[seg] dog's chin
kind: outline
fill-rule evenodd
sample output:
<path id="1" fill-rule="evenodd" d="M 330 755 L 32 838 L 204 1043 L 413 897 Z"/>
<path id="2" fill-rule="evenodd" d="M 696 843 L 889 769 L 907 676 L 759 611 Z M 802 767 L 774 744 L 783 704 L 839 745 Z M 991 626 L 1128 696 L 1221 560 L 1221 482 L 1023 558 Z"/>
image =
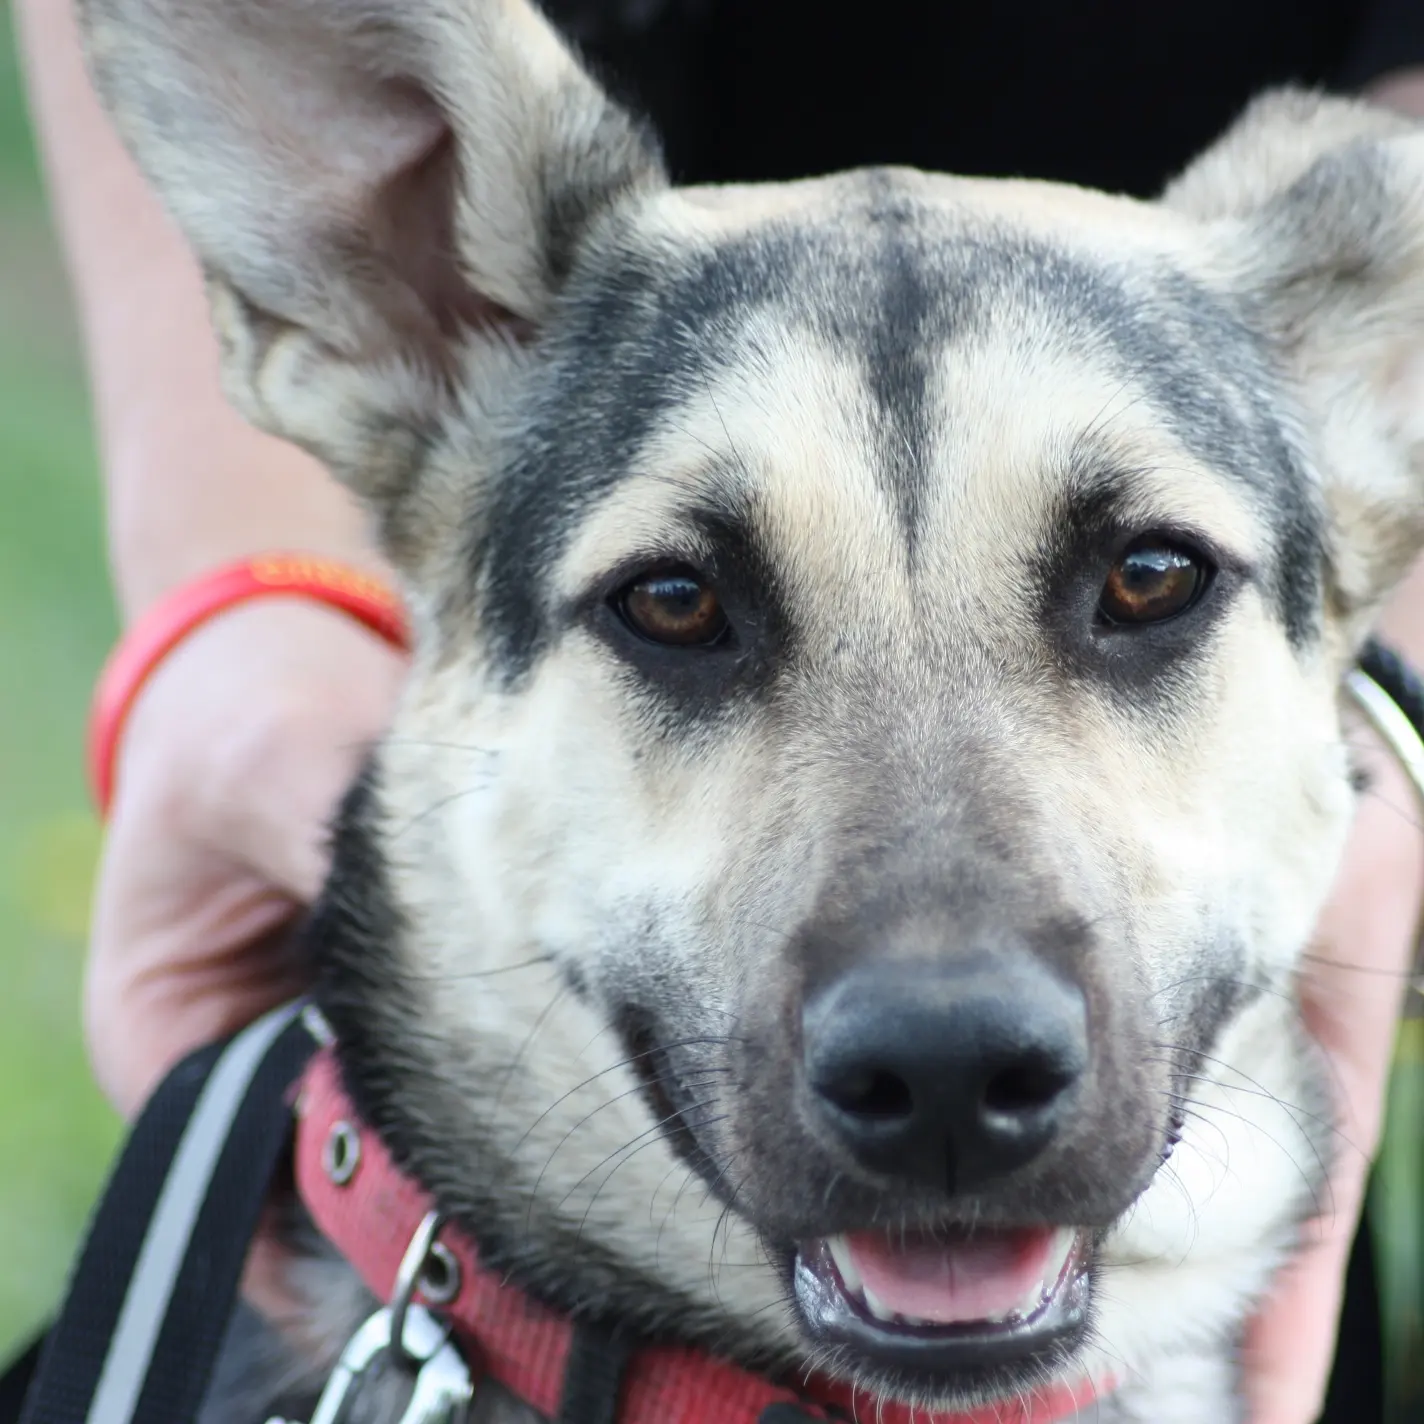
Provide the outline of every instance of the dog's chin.
<path id="1" fill-rule="evenodd" d="M 786 1264 L 792 1301 L 811 1350 L 830 1361 L 833 1372 L 915 1398 L 975 1402 L 1002 1396 L 1062 1374 L 1088 1334 L 1092 1260 L 1092 1234 L 1078 1229 L 1037 1225 L 1018 1227 L 945 1227 L 927 1231 L 862 1231 L 806 1240 L 778 1253 Z"/>

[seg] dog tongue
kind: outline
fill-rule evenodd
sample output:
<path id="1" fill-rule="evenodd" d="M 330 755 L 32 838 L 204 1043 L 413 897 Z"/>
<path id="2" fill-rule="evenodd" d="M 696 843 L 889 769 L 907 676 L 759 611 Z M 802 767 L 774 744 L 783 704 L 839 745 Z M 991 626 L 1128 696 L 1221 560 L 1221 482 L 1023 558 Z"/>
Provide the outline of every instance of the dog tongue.
<path id="1" fill-rule="evenodd" d="M 845 1237 L 851 1259 L 864 1285 L 888 1311 L 944 1325 L 1002 1316 L 1024 1305 L 1027 1297 L 1042 1280 L 1056 1236 L 1052 1228 L 1027 1228 L 1008 1231 L 981 1231 L 950 1241 L 923 1235 L 892 1236 L 882 1232 L 855 1232 Z"/>

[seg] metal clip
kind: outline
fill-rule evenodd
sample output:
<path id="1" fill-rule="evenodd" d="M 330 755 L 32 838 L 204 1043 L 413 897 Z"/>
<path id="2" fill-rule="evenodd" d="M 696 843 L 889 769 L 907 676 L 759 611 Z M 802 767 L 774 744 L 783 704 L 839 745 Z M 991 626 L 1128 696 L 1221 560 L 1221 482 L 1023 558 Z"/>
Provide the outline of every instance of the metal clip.
<path id="1" fill-rule="evenodd" d="M 464 1424 L 473 1398 L 473 1384 L 468 1369 L 452 1342 L 447 1340 L 419 1370 L 414 1391 L 399 1424 Z"/>
<path id="2" fill-rule="evenodd" d="M 309 1424 L 336 1424 L 360 1379 L 379 1355 L 389 1349 L 416 1370 L 413 1394 L 398 1424 L 464 1424 L 473 1395 L 473 1383 L 468 1369 L 451 1340 L 447 1329 L 420 1305 L 409 1305 L 404 1312 L 399 1341 L 394 1340 L 392 1311 L 385 1307 L 368 1319 L 347 1344 L 324 1390 Z M 273 1417 L 267 1424 L 297 1424 Z"/>

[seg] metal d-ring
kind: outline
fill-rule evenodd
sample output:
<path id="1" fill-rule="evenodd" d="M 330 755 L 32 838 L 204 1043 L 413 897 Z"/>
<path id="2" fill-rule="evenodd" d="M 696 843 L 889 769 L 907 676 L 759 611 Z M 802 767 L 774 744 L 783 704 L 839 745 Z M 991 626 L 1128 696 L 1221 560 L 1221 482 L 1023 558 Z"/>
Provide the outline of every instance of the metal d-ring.
<path id="1" fill-rule="evenodd" d="M 321 1159 L 322 1169 L 330 1181 L 338 1187 L 344 1187 L 352 1181 L 360 1164 L 361 1156 L 361 1141 L 359 1132 L 351 1122 L 340 1120 L 332 1124 L 322 1148 Z"/>
<path id="2" fill-rule="evenodd" d="M 450 1305 L 458 1295 L 462 1284 L 460 1262 L 449 1247 L 437 1240 L 431 1243 L 425 1266 L 418 1279 L 418 1287 L 426 1303 L 436 1306 Z"/>
<path id="3" fill-rule="evenodd" d="M 453 1300 L 459 1291 L 459 1266 L 455 1256 L 435 1240 L 445 1220 L 440 1212 L 433 1210 L 426 1214 L 417 1228 L 403 1256 L 396 1276 L 390 1308 L 390 1349 L 408 1363 L 415 1362 L 403 1345 L 403 1334 L 407 1312 L 417 1288 L 428 1295 L 434 1303 L 445 1304 Z M 432 1260 L 438 1261 L 442 1276 L 426 1283 L 427 1269 Z"/>

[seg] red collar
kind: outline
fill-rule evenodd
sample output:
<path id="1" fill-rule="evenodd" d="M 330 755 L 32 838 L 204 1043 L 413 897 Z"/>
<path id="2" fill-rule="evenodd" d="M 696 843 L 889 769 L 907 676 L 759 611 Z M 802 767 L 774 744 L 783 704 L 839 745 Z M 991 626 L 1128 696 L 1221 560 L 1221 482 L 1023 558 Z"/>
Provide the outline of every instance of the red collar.
<path id="1" fill-rule="evenodd" d="M 297 1096 L 296 1177 L 298 1190 L 319 1229 L 348 1260 L 382 1303 L 391 1301 L 399 1264 L 433 1204 L 423 1189 L 397 1169 L 376 1134 L 361 1124 L 341 1084 L 333 1052 L 323 1048 L 310 1062 Z M 1099 1396 L 1091 1381 L 1036 1393 L 1031 1405 L 1007 1401 L 975 1411 L 931 1415 L 857 1392 L 849 1386 L 819 1381 L 802 1394 L 689 1348 L 648 1345 L 635 1353 L 623 1381 L 620 1424 L 755 1424 L 771 1405 L 794 1404 L 812 1417 L 828 1418 L 827 1409 L 843 1410 L 846 1417 L 885 1424 L 1051 1424 L 1068 1419 Z M 556 1415 L 573 1332 L 570 1320 L 546 1308 L 480 1264 L 477 1247 L 456 1229 L 446 1226 L 439 1239 L 460 1263 L 459 1291 L 452 1301 L 435 1308 L 447 1319 L 473 1365 L 550 1418 Z M 354 1171 L 331 1170 L 330 1146 L 334 1135 L 354 1134 L 358 1148 L 345 1154 Z"/>

